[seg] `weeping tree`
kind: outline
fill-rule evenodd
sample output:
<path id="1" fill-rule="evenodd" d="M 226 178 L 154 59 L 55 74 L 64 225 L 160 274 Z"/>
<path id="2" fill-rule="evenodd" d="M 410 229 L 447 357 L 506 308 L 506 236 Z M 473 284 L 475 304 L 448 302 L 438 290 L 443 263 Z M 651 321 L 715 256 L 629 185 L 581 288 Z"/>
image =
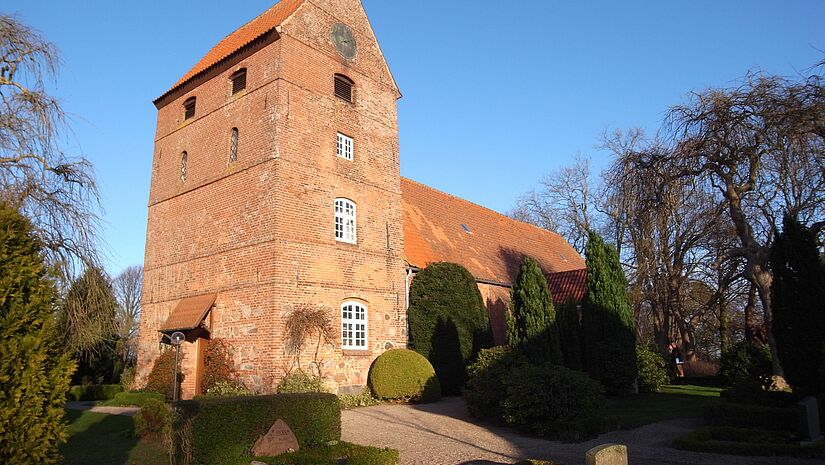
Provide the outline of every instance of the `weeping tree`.
<path id="1" fill-rule="evenodd" d="M 818 395 L 825 390 L 825 384 L 820 377 L 820 368 L 825 347 L 825 278 L 815 235 L 807 228 L 791 217 L 785 217 L 782 230 L 771 248 L 770 267 L 773 274 L 772 288 L 773 324 L 778 353 L 784 369 L 786 379 L 796 392 L 808 395 Z"/>
<path id="2" fill-rule="evenodd" d="M 627 282 L 619 260 L 618 253 L 596 233 L 590 231 L 585 251 L 587 267 L 587 295 L 584 309 L 585 347 L 585 367 L 589 374 L 604 385 L 610 393 L 619 394 L 631 392 L 638 373 L 635 346 L 635 334 L 632 309 L 628 299 Z"/>
<path id="3" fill-rule="evenodd" d="M 62 349 L 62 341 L 54 323 L 52 314 L 56 296 L 53 277 L 43 262 L 41 243 L 37 240 L 30 222 L 13 209 L 0 203 L 0 463 L 54 464 L 59 462 L 58 444 L 65 441 L 67 435 L 63 409 L 74 364 Z"/>
<path id="4" fill-rule="evenodd" d="M 546 278 L 538 264 L 533 258 L 525 256 L 523 260 L 518 277 L 513 287 L 511 296 L 512 314 L 508 316 L 508 341 L 509 345 L 526 356 L 532 363 L 541 364 L 546 362 L 561 365 L 563 361 L 559 340 L 559 334 L 556 322 L 556 314 Z"/>

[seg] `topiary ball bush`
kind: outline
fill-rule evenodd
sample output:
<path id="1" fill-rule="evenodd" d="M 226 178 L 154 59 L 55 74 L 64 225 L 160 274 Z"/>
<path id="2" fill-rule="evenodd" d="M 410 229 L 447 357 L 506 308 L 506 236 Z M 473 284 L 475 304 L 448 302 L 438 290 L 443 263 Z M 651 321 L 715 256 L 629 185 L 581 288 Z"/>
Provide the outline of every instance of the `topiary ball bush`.
<path id="1" fill-rule="evenodd" d="M 668 372 L 668 363 L 662 355 L 651 347 L 637 346 L 638 382 L 639 392 L 655 392 L 662 386 L 670 382 L 670 376 Z"/>
<path id="2" fill-rule="evenodd" d="M 374 396 L 380 399 L 408 401 L 423 403 L 433 402 L 441 399 L 441 387 L 433 367 L 427 359 L 415 351 L 404 349 L 392 349 L 377 357 L 370 368 L 368 376 L 368 384 Z"/>

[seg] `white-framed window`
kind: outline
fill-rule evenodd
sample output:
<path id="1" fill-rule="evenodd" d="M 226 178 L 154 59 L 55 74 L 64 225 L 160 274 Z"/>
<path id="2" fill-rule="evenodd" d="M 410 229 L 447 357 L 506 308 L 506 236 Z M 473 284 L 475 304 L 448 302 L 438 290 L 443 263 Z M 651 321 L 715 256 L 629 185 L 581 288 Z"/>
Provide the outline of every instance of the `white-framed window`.
<path id="1" fill-rule="evenodd" d="M 367 350 L 368 330 L 367 307 L 362 303 L 354 301 L 347 301 L 342 304 L 341 309 L 342 333 L 342 349 Z"/>
<path id="2" fill-rule="evenodd" d="M 334 222 L 335 240 L 355 244 L 356 242 L 356 204 L 350 200 L 345 198 L 336 198 L 334 202 Z"/>
<path id="3" fill-rule="evenodd" d="M 341 133 L 337 133 L 337 156 L 351 161 L 353 158 L 353 151 L 354 143 L 352 138 Z"/>

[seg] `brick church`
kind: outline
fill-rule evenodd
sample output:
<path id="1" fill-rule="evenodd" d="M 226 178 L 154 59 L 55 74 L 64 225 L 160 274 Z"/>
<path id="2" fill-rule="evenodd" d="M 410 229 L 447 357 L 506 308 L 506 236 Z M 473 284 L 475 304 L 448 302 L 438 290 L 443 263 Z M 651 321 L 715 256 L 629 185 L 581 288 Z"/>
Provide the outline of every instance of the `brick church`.
<path id="1" fill-rule="evenodd" d="M 248 388 L 261 392 L 273 391 L 294 357 L 285 346 L 284 322 L 293 309 L 309 306 L 326 310 L 341 338 L 335 346 L 324 347 L 320 356 L 329 385 L 345 392 L 363 387 L 370 364 L 382 351 L 407 345 L 407 294 L 415 273 L 435 261 L 462 263 L 475 277 L 487 305 L 496 339 L 502 341 L 510 288 L 525 253 L 537 259 L 545 270 L 556 302 L 583 297 L 584 259 L 561 236 L 520 222 L 400 176 L 397 101 L 401 95 L 380 48 L 360 0 L 283 0 L 222 40 L 154 103 L 158 111 L 149 203 L 137 375 L 139 383 L 146 378 L 169 333 L 183 331 L 184 398 L 199 392 L 204 350 L 213 337 L 230 343 L 237 371 Z"/>

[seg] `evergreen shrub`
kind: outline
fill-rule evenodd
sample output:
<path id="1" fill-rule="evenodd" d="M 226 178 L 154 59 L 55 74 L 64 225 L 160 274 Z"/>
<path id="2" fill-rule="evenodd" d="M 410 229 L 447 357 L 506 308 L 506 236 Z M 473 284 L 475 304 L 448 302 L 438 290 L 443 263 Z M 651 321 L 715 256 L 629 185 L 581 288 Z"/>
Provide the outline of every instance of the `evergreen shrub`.
<path id="1" fill-rule="evenodd" d="M 640 392 L 655 392 L 662 386 L 670 382 L 670 377 L 668 369 L 668 363 L 662 355 L 653 347 L 637 346 L 638 374 L 638 384 Z"/>
<path id="2" fill-rule="evenodd" d="M 375 398 L 423 403 L 434 402 L 441 398 L 441 389 L 438 378 L 433 367 L 428 360 L 415 351 L 404 349 L 392 349 L 385 352 L 375 359 L 369 370 L 368 379 L 368 385 Z"/>
<path id="3" fill-rule="evenodd" d="M 66 440 L 67 434 L 64 416 L 64 407 L 71 376 L 75 366 L 61 345 L 62 337 L 56 330 L 54 321 L 55 295 L 53 277 L 42 261 L 42 245 L 35 239 L 30 222 L 8 206 L 0 204 L 0 463 L 17 464 L 54 464 L 60 461 L 58 445 Z"/>
<path id="4" fill-rule="evenodd" d="M 218 383 L 236 384 L 236 375 L 233 362 L 230 353 L 230 346 L 228 342 L 220 338 L 214 338 L 208 341 L 203 360 L 203 375 L 201 385 L 202 391 L 206 392 Z"/>
<path id="5" fill-rule="evenodd" d="M 580 431 L 591 424 L 590 419 L 597 418 L 605 403 L 602 386 L 583 373 L 560 366 L 546 364 L 541 366 L 525 365 L 517 366 L 510 374 L 504 385 L 506 396 L 502 406 L 506 423 L 528 433 L 554 438 L 578 438 L 592 431 Z"/>
<path id="6" fill-rule="evenodd" d="M 75 401 L 83 401 L 104 400 L 113 399 L 115 395 L 123 391 L 121 384 L 110 384 L 108 385 L 75 385 L 70 388 L 69 393 L 69 399 Z"/>
<path id="7" fill-rule="evenodd" d="M 729 386 L 734 386 L 742 382 L 749 380 L 757 382 L 761 385 L 766 387 L 770 386 L 772 373 L 771 355 L 769 350 L 766 346 L 753 344 L 745 342 L 738 342 L 722 353 L 721 358 L 719 375 L 722 382 Z"/>
<path id="8" fill-rule="evenodd" d="M 431 264 L 416 274 L 410 288 L 410 299 L 409 316 L 411 348 L 428 359 L 433 365 L 445 394 L 459 394 L 466 380 L 466 366 L 472 360 L 479 349 L 492 346 L 492 336 L 487 311 L 475 280 L 471 274 L 459 264 L 441 262 Z"/>
<path id="9" fill-rule="evenodd" d="M 523 260 L 520 271 L 512 290 L 511 297 L 512 314 L 508 316 L 508 339 L 509 345 L 525 355 L 532 364 L 552 363 L 557 364 L 563 364 L 563 359 L 559 342 L 559 336 L 554 306 L 545 275 L 535 260 L 526 256 Z"/>
<path id="10" fill-rule="evenodd" d="M 584 371 L 583 359 L 582 336 L 583 329 L 579 317 L 579 310 L 575 301 L 570 300 L 557 307 L 557 323 L 559 334 L 560 346 L 563 358 L 564 365 L 572 370 Z"/>
<path id="11" fill-rule="evenodd" d="M 173 384 L 175 361 L 175 348 L 170 348 L 159 355 L 155 361 L 152 369 L 148 376 L 144 390 L 163 394 L 170 401 L 173 397 Z M 180 385 L 184 379 L 184 374 L 179 369 L 177 383 L 178 393 L 180 396 Z M 178 362 L 180 367 L 183 357 L 182 353 Z"/>
<path id="12" fill-rule="evenodd" d="M 300 369 L 296 369 L 289 373 L 282 379 L 277 388 L 277 393 L 290 393 L 313 392 L 329 392 L 322 378 L 308 373 Z"/>
<path id="13" fill-rule="evenodd" d="M 163 433 L 166 428 L 170 427 L 171 419 L 171 413 L 168 406 L 161 400 L 154 398 L 145 398 L 140 409 L 134 418 L 135 433 L 138 437 L 151 436 L 158 436 Z"/>
<path id="14" fill-rule="evenodd" d="M 194 455 L 194 463 L 211 464 L 238 463 L 243 458 L 250 457 L 252 448 L 256 440 L 268 431 L 277 419 L 283 419 L 294 433 L 301 448 L 321 445 L 340 440 L 341 432 L 340 406 L 336 395 L 324 393 L 301 393 L 262 396 L 210 398 L 202 397 L 189 401 L 183 401 L 176 404 L 181 414 L 182 422 L 191 422 L 191 428 L 187 430 L 192 437 L 179 439 L 191 445 Z"/>
<path id="15" fill-rule="evenodd" d="M 468 367 L 469 379 L 463 391 L 463 398 L 471 415 L 480 418 L 489 419 L 499 422 L 504 422 L 503 402 L 506 397 L 506 391 L 503 387 L 515 368 L 528 362 L 524 358 L 505 346 L 498 346 L 487 349 L 482 349 L 479 353 L 475 362 Z"/>

